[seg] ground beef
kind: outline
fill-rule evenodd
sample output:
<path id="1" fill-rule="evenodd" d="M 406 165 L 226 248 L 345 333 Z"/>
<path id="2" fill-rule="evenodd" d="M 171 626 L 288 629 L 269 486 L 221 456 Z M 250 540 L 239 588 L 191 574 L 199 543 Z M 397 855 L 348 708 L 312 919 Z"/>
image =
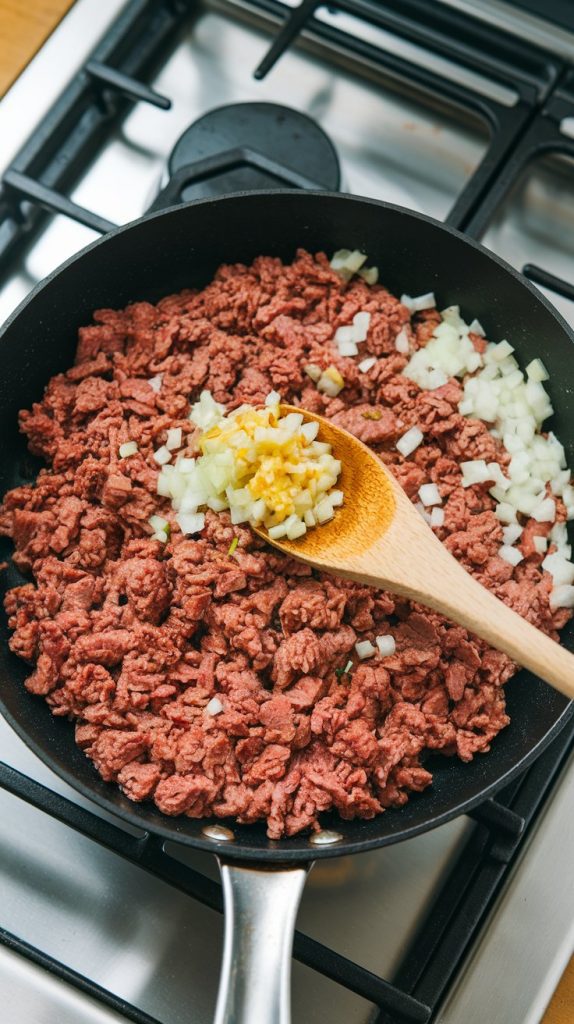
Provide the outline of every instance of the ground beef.
<path id="1" fill-rule="evenodd" d="M 497 556 L 503 534 L 486 486 L 461 487 L 460 460 L 480 457 L 507 465 L 506 452 L 482 422 L 459 416 L 460 385 L 454 380 L 429 393 L 401 375 L 407 358 L 395 351 L 394 337 L 405 328 L 413 346 L 426 345 L 438 320 L 435 310 L 413 316 L 382 286 L 369 287 L 359 278 L 345 285 L 323 256 L 300 251 L 291 265 L 261 256 L 250 266 L 222 266 L 209 286 L 119 310 L 98 310 L 91 325 L 81 328 L 75 367 L 51 379 L 42 400 L 20 416 L 32 452 L 48 461 L 34 484 L 9 491 L 0 510 L 0 531 L 13 538 L 15 566 L 34 577 L 6 594 L 12 649 L 32 666 L 27 688 L 47 700 L 54 714 L 75 720 L 77 741 L 105 780 L 117 783 L 131 800 L 152 800 L 165 815 L 232 816 L 247 824 L 265 818 L 271 839 L 319 827 L 319 814 L 334 808 L 345 818 L 370 818 L 432 783 L 424 754 L 438 751 L 467 761 L 484 752 L 507 722 L 503 685 L 516 666 L 465 630 L 416 604 L 349 582 L 321 575 L 265 546 L 246 526 L 231 526 L 228 514 L 207 513 L 204 534 L 187 540 L 178 530 L 168 501 L 156 495 L 158 467 L 151 457 L 171 426 L 182 427 L 187 454 L 193 455 L 196 435 L 187 414 L 203 387 L 231 408 L 245 401 L 258 404 L 274 388 L 288 401 L 322 413 L 367 442 L 393 471 L 413 501 L 422 482 L 438 484 L 446 517 L 438 535 L 470 573 L 553 638 L 570 613 L 549 609 L 550 577 L 542 571 L 532 537 L 547 534 L 547 524 L 526 523 L 521 543 L 525 558 L 515 569 Z M 377 357 L 371 369 L 361 374 L 354 359 L 340 357 L 331 337 L 361 309 L 371 312 L 371 326 L 360 355 Z M 318 392 L 303 370 L 307 363 L 338 366 L 346 385 L 335 399 Z M 354 643 L 392 633 L 397 652 L 358 663 Z M 425 440 L 407 460 L 396 451 L 396 438 L 416 423 Z M 166 516 L 173 525 L 167 545 L 151 540 L 147 520 L 154 512 Z M 120 461 L 119 445 L 135 439 L 138 454 Z M 216 695 L 224 710 L 209 716 L 205 706 Z M 147 382 L 160 374 L 159 392 Z"/>

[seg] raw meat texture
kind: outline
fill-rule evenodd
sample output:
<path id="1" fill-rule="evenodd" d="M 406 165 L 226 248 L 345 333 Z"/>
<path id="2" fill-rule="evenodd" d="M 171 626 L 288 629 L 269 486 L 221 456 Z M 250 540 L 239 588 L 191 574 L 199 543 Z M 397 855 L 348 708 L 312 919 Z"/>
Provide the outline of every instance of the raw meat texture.
<path id="1" fill-rule="evenodd" d="M 318 827 L 321 813 L 335 808 L 343 818 L 370 818 L 432 783 L 423 759 L 430 750 L 468 760 L 485 751 L 507 722 L 503 685 L 516 669 L 510 660 L 464 630 L 420 606 L 350 582 L 324 577 L 266 547 L 246 526 L 232 527 L 227 514 L 207 513 L 204 534 L 187 540 L 177 528 L 169 502 L 156 494 L 158 468 L 151 453 L 165 442 L 168 427 L 182 427 L 185 454 L 194 455 L 197 433 L 187 414 L 203 387 L 231 409 L 242 402 L 261 403 L 272 388 L 285 400 L 322 413 L 372 445 L 415 501 L 422 482 L 439 485 L 446 519 L 437 534 L 470 572 L 534 624 L 555 638 L 570 613 L 548 607 L 551 582 L 531 541 L 547 527 L 527 524 L 523 541 L 524 561 L 514 568 L 497 556 L 503 534 L 485 485 L 462 488 L 459 460 L 479 457 L 507 464 L 507 455 L 482 422 L 459 416 L 460 385 L 454 380 L 429 393 L 401 375 L 408 358 L 395 350 L 394 337 L 405 326 L 413 348 L 427 343 L 437 322 L 436 310 L 414 316 L 381 286 L 369 287 L 359 278 L 345 285 L 323 256 L 300 251 L 291 265 L 263 256 L 249 266 L 222 266 L 209 286 L 119 310 L 97 310 L 93 324 L 80 329 L 76 366 L 50 380 L 43 398 L 20 416 L 31 450 L 47 461 L 35 484 L 8 492 L 0 512 L 0 530 L 14 539 L 14 564 L 34 579 L 7 592 L 12 649 L 32 666 L 27 688 L 46 699 L 54 714 L 75 720 L 77 741 L 105 780 L 117 783 L 133 801 L 152 800 L 165 815 L 234 817 L 246 824 L 266 818 L 269 837 L 275 839 Z M 361 309 L 371 312 L 370 331 L 357 359 L 340 357 L 332 338 Z M 335 399 L 319 393 L 303 369 L 308 363 L 339 368 L 346 385 Z M 354 643 L 390 633 L 396 638 L 395 654 L 358 663 Z M 417 424 L 425 440 L 407 460 L 396 451 L 396 439 Z M 147 518 L 156 512 L 172 523 L 167 545 L 151 539 Z M 119 445 L 136 440 L 138 453 L 120 460 Z M 211 716 L 205 708 L 216 695 L 224 710 Z M 356 364 L 370 354 L 377 359 L 365 374 Z M 147 381 L 159 374 L 162 385 L 157 393 Z"/>

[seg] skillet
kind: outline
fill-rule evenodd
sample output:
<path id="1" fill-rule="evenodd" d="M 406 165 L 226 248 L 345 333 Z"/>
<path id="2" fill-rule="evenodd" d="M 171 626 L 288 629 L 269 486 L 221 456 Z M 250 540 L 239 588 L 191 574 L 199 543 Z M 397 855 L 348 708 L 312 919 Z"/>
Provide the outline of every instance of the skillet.
<path id="1" fill-rule="evenodd" d="M 550 372 L 549 390 L 556 413 L 549 425 L 564 444 L 570 465 L 574 462 L 574 334 L 549 302 L 522 275 L 477 243 L 428 217 L 384 203 L 335 193 L 283 190 L 241 193 L 199 201 L 157 212 L 116 230 L 84 249 L 39 284 L 0 330 L 0 492 L 33 479 L 37 470 L 17 429 L 17 412 L 39 398 L 49 378 L 73 364 L 78 327 L 90 323 L 93 310 L 145 299 L 152 302 L 184 287 L 206 285 L 221 262 L 248 262 L 261 253 L 291 259 L 297 247 L 330 253 L 340 248 L 362 249 L 380 270 L 380 278 L 394 294 L 436 291 L 439 308 L 458 303 L 466 316 L 479 318 L 491 339 L 510 338 L 522 366 L 539 355 Z M 423 794 L 413 794 L 404 808 L 389 810 L 373 820 L 349 822 L 325 815 L 323 832 L 314 840 L 305 834 L 276 842 L 266 838 L 264 827 L 165 817 L 153 805 L 131 803 L 115 785 L 105 784 L 75 744 L 71 723 L 53 717 L 44 701 L 23 689 L 27 667 L 9 651 L 6 617 L 2 611 L 0 622 L 0 708 L 8 721 L 30 748 L 70 785 L 103 808 L 135 826 L 167 839 L 215 853 L 220 858 L 227 911 L 223 970 L 215 1021 L 260 1024 L 289 1021 L 289 964 L 295 916 L 308 867 L 314 859 L 360 852 L 412 837 L 472 809 L 526 768 L 565 725 L 574 709 L 565 698 L 523 670 L 505 687 L 511 723 L 494 741 L 492 751 L 468 764 L 435 756 L 426 762 L 434 777 L 433 785 Z M 4 589 L 23 581 L 12 565 L 1 580 Z M 574 650 L 574 623 L 564 630 L 562 643 Z"/>

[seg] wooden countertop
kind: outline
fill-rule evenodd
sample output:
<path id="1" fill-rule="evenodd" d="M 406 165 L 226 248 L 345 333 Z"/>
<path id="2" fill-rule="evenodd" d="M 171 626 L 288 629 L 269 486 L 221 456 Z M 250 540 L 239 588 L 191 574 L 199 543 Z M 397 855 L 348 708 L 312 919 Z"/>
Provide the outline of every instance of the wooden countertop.
<path id="1" fill-rule="evenodd" d="M 4 94 L 61 19 L 72 4 L 74 0 L 28 0 L 24 3 L 20 0 L 0 0 L 0 96 Z M 574 960 L 573 956 L 541 1024 L 574 1024 Z"/>
<path id="2" fill-rule="evenodd" d="M 72 4 L 73 0 L 0 0 L 0 96 L 4 94 L 36 52 Z"/>

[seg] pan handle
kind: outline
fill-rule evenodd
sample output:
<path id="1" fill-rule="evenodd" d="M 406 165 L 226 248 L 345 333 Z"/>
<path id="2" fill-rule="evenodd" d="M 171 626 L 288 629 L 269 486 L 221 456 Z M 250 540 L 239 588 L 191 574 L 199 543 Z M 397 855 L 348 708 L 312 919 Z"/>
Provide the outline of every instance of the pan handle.
<path id="1" fill-rule="evenodd" d="M 310 865 L 270 867 L 241 865 L 219 859 L 223 886 L 225 915 L 224 950 L 214 1024 L 290 1024 L 290 989 L 291 957 L 296 915 Z"/>

